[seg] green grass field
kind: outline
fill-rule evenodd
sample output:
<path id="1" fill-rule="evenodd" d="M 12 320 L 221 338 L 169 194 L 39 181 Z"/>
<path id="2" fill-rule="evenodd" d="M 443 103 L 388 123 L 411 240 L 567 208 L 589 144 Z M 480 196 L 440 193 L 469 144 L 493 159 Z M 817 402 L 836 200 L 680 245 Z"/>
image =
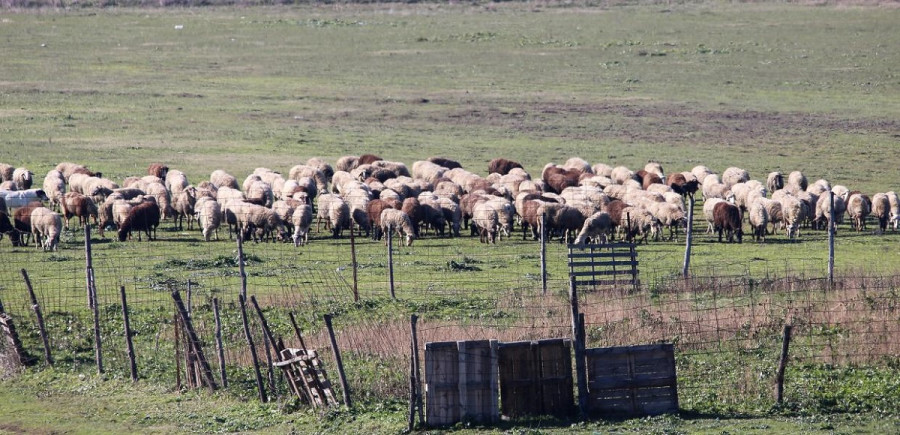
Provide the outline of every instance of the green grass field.
<path id="1" fill-rule="evenodd" d="M 571 157 L 637 169 L 652 158 L 671 173 L 702 164 L 718 171 L 737 165 L 763 181 L 769 171 L 803 170 L 810 181 L 821 178 L 869 193 L 900 189 L 896 155 L 900 147 L 900 31 L 900 9 L 883 6 L 696 3 L 620 6 L 573 3 L 398 4 L 140 9 L 8 10 L 0 16 L 0 162 L 33 169 L 37 183 L 60 161 L 80 162 L 114 180 L 145 173 L 148 164 L 159 161 L 184 172 L 195 184 L 220 167 L 242 179 L 258 166 L 283 172 L 315 155 L 333 163 L 341 155 L 369 153 L 407 163 L 437 155 L 456 159 L 473 172 L 485 175 L 488 160 L 503 156 L 522 162 L 531 173 Z M 250 382 L 216 394 L 171 392 L 170 362 L 159 357 L 142 361 L 146 377 L 135 387 L 113 375 L 92 376 L 90 337 L 79 337 L 77 327 L 57 341 L 67 363 L 50 370 L 34 369 L 0 383 L 0 432 L 127 432 L 220 431 L 390 433 L 405 429 L 404 374 L 364 357 L 350 361 L 354 379 L 370 377 L 354 410 L 311 411 L 287 401 L 257 406 Z M 473 240 L 424 239 L 396 253 L 399 302 L 385 302 L 384 246 L 358 238 L 362 306 L 325 292 L 335 283 L 317 281 L 319 269 L 348 280 L 348 252 L 348 240 L 333 242 L 323 233 L 314 233 L 311 247 L 249 245 L 251 291 L 267 302 L 320 303 L 299 319 L 304 330 L 321 335 L 320 313 L 338 311 L 344 324 L 364 330 L 403 321 L 412 312 L 427 313 L 438 323 L 500 329 L 528 322 L 516 289 L 535 287 L 537 245 L 517 237 L 488 248 Z M 701 395 L 688 395 L 682 416 L 611 422 L 526 422 L 493 429 L 518 433 L 675 432 L 896 432 L 900 426 L 896 404 L 896 357 L 886 363 L 834 372 L 811 363 L 798 371 L 805 391 L 816 391 L 824 381 L 848 386 L 831 398 L 811 393 L 785 409 L 765 408 L 762 395 L 726 405 Z M 165 300 L 170 287 L 198 281 L 202 297 L 231 294 L 238 284 L 231 240 L 203 243 L 198 232 L 174 231 L 164 222 L 159 243 L 115 242 L 94 235 L 99 282 L 111 291 L 122 285 L 139 290 L 136 304 Z M 825 232 L 805 232 L 797 243 L 775 234 L 764 244 L 720 245 L 704 234 L 699 216 L 691 270 L 697 275 L 763 279 L 796 275 L 823 277 L 828 259 Z M 42 295 L 54 308 L 83 307 L 83 236 L 70 231 L 58 253 L 49 254 L 0 242 L 0 298 L 20 297 L 20 268 L 27 268 Z M 836 268 L 844 275 L 896 275 L 900 234 L 856 234 L 844 225 L 838 232 Z M 680 274 L 684 239 L 641 245 L 642 280 L 651 287 Z M 551 296 L 529 308 L 550 310 L 566 297 L 564 249 L 551 245 Z M 745 365 L 754 369 L 725 372 L 737 378 L 769 363 L 761 358 L 701 361 L 712 366 Z M 149 308 L 136 314 L 146 337 L 166 328 Z M 318 294 L 298 299 L 290 289 L 311 283 Z M 108 317 L 116 318 L 115 295 L 110 292 Z M 69 317 L 58 316 L 53 326 L 64 331 Z M 290 333 L 282 318 L 273 325 L 279 332 Z M 37 345 L 34 328 L 26 330 L 29 344 Z M 703 368 L 684 373 L 702 377 Z"/>

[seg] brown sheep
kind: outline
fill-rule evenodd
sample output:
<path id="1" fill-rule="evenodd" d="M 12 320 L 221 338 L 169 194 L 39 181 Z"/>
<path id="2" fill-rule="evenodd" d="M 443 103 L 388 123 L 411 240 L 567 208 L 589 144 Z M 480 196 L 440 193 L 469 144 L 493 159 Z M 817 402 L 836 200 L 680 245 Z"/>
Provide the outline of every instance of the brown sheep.
<path id="1" fill-rule="evenodd" d="M 377 161 L 379 161 L 384 160 L 380 157 L 372 154 L 363 154 L 358 158 L 357 163 L 358 166 L 367 164 L 371 164 Z"/>
<path id="2" fill-rule="evenodd" d="M 391 208 L 395 208 L 388 202 L 381 199 L 373 199 L 366 204 L 366 210 L 372 230 L 372 238 L 375 240 L 380 240 L 382 236 L 381 231 L 381 214 L 384 209 Z"/>
<path id="3" fill-rule="evenodd" d="M 743 234 L 742 227 L 742 218 L 740 209 L 736 206 L 727 202 L 723 202 L 715 205 L 713 212 L 713 220 L 714 228 L 718 235 L 718 241 L 722 243 L 722 236 L 725 231 L 728 243 L 732 243 L 735 235 L 737 236 L 738 243 L 742 243 L 742 238 Z"/>
<path id="4" fill-rule="evenodd" d="M 121 225 L 118 231 L 118 237 L 120 242 L 125 242 L 133 230 L 138 232 L 138 240 L 141 241 L 141 232 L 145 233 L 148 237 L 148 241 L 152 241 L 157 227 L 160 221 L 160 208 L 153 202 L 148 201 L 134 206 L 129 212 L 128 216 Z"/>
<path id="5" fill-rule="evenodd" d="M 429 157 L 428 160 L 429 161 L 443 167 L 448 168 L 446 169 L 462 168 L 462 166 L 459 162 L 441 157 Z"/>
<path id="6" fill-rule="evenodd" d="M 96 225 L 98 221 L 98 207 L 91 197 L 75 192 L 68 192 L 62 196 L 61 207 L 63 213 L 65 228 L 68 228 L 69 220 L 74 216 L 78 217 L 80 227 L 84 227 L 88 222 L 88 218 L 93 218 L 93 223 Z"/>
<path id="7" fill-rule="evenodd" d="M 165 180 L 168 172 L 169 171 L 169 167 L 163 164 L 157 163 L 153 163 L 149 165 L 147 174 L 153 175 L 161 179 Z"/>
<path id="8" fill-rule="evenodd" d="M 490 161 L 488 167 L 488 173 L 498 173 L 501 175 L 505 175 L 509 173 L 513 168 L 524 168 L 521 164 L 517 162 L 502 158 L 495 158 Z"/>

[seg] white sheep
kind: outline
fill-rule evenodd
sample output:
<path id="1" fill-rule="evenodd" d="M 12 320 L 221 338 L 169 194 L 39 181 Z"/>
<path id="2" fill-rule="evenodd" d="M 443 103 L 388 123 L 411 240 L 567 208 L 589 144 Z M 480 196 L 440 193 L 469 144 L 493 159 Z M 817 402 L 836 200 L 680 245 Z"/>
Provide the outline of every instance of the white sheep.
<path id="1" fill-rule="evenodd" d="M 15 168 L 14 166 L 4 163 L 0 163 L 0 182 L 12 181 Z"/>
<path id="2" fill-rule="evenodd" d="M 779 200 L 782 206 L 782 213 L 788 238 L 793 239 L 800 235 L 799 232 L 800 223 L 806 218 L 808 211 L 805 203 L 796 197 L 789 194 L 779 196 Z M 779 193 L 784 191 L 783 188 Z"/>
<path id="3" fill-rule="evenodd" d="M 778 171 L 768 173 L 766 184 L 767 189 L 772 192 L 784 188 L 784 177 L 782 173 Z"/>
<path id="4" fill-rule="evenodd" d="M 612 229 L 612 220 L 608 213 L 601 211 L 592 215 L 586 219 L 581 230 L 574 241 L 573 244 L 584 244 L 590 239 L 600 243 L 606 243 L 608 237 Z"/>
<path id="5" fill-rule="evenodd" d="M 57 251 L 61 232 L 63 227 L 61 215 L 45 207 L 38 207 L 32 210 L 30 218 L 31 224 L 31 231 L 36 242 L 36 246 L 40 246 L 46 251 Z"/>
<path id="6" fill-rule="evenodd" d="M 592 166 L 592 172 L 596 175 L 603 176 L 609 178 L 611 178 L 613 167 L 603 163 L 597 163 Z"/>
<path id="7" fill-rule="evenodd" d="M 220 169 L 217 169 L 212 172 L 209 179 L 210 183 L 218 189 L 220 189 L 223 187 L 229 187 L 235 189 L 239 189 L 238 181 L 234 176 Z"/>
<path id="8" fill-rule="evenodd" d="M 276 240 L 280 241 L 287 240 L 287 233 L 283 222 L 273 210 L 256 204 L 248 203 L 243 210 L 243 214 L 237 217 L 241 224 L 241 229 L 243 236 L 252 235 L 253 240 L 257 242 L 269 240 Z"/>
<path id="9" fill-rule="evenodd" d="M 886 230 L 890 216 L 890 203 L 886 193 L 877 193 L 872 196 L 871 207 L 871 214 L 878 219 L 879 225 L 879 231 L 882 232 Z"/>
<path id="10" fill-rule="evenodd" d="M 59 171 L 53 169 L 48 172 L 43 181 L 42 187 L 49 200 L 50 205 L 58 210 L 59 210 L 61 198 L 66 192 L 66 183 L 63 174 Z"/>
<path id="11" fill-rule="evenodd" d="M 201 229 L 205 241 L 210 241 L 210 237 L 214 232 L 216 240 L 218 240 L 218 229 L 221 224 L 222 218 L 222 212 L 220 204 L 215 200 L 208 197 L 200 197 L 195 204 L 195 211 L 198 223 Z"/>
<path id="12" fill-rule="evenodd" d="M 766 232 L 769 218 L 765 203 L 767 199 L 763 197 L 757 197 L 750 205 L 748 211 L 748 219 L 752 230 L 752 234 L 756 241 L 765 241 Z"/>
<path id="13" fill-rule="evenodd" d="M 382 211 L 380 216 L 382 233 L 386 235 L 396 231 L 397 237 L 405 238 L 405 246 L 411 246 L 415 237 L 414 230 L 410 217 L 404 211 L 388 208 Z M 384 242 L 387 243 L 387 237 Z"/>
<path id="14" fill-rule="evenodd" d="M 740 168 L 734 167 L 729 167 L 723 172 L 722 177 L 722 182 L 729 188 L 735 184 L 749 181 L 750 179 L 749 173 L 745 170 Z"/>
<path id="15" fill-rule="evenodd" d="M 301 204 L 295 208 L 291 216 L 291 222 L 294 228 L 292 239 L 295 246 L 298 246 L 308 244 L 308 236 L 313 217 L 312 208 L 310 204 Z"/>
<path id="16" fill-rule="evenodd" d="M 21 168 L 16 168 L 13 173 L 13 177 L 12 180 L 15 185 L 17 190 L 25 190 L 30 189 L 33 183 L 33 172 L 23 167 Z"/>
<path id="17" fill-rule="evenodd" d="M 897 230 L 900 226 L 900 198 L 897 193 L 893 191 L 890 191 L 886 193 L 887 198 L 888 197 L 890 209 L 890 220 L 892 223 L 892 229 Z"/>
<path id="18" fill-rule="evenodd" d="M 701 185 L 706 184 L 706 177 L 710 175 L 715 175 L 715 173 L 707 167 L 703 165 L 696 166 L 690 171 L 695 178 L 699 181 Z M 716 180 L 717 184 L 719 181 L 717 176 Z"/>
<path id="19" fill-rule="evenodd" d="M 644 172 L 655 174 L 661 178 L 659 179 L 665 180 L 666 178 L 662 167 L 660 163 L 651 161 L 647 163 L 644 167 Z"/>
<path id="20" fill-rule="evenodd" d="M 480 242 L 485 243 L 496 243 L 499 226 L 499 217 L 497 211 L 485 202 L 478 202 L 473 208 L 472 225 L 477 228 L 479 235 Z"/>
<path id="21" fill-rule="evenodd" d="M 866 224 L 865 219 L 872 211 L 870 198 L 860 193 L 856 193 L 849 196 L 849 200 L 847 202 L 847 212 L 852 220 L 853 227 L 858 231 L 862 231 L 866 229 Z"/>
<path id="22" fill-rule="evenodd" d="M 619 184 L 624 184 L 626 180 L 635 180 L 635 173 L 626 167 L 622 166 L 618 166 L 613 169 L 610 176 L 614 183 Z"/>
<path id="23" fill-rule="evenodd" d="M 806 176 L 800 171 L 794 171 L 789 174 L 787 184 L 796 190 L 805 191 L 808 187 L 808 182 Z"/>
<path id="24" fill-rule="evenodd" d="M 176 170 L 169 170 L 166 175 L 164 182 L 164 184 L 171 193 L 173 197 L 179 194 L 183 190 L 189 186 L 189 183 L 186 175 L 182 171 Z"/>

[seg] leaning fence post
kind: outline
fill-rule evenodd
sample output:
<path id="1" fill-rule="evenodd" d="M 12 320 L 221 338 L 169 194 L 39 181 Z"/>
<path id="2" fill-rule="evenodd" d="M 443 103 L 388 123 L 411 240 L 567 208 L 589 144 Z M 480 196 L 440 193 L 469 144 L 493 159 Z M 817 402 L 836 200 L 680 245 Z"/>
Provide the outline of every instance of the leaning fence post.
<path id="1" fill-rule="evenodd" d="M 29 294 L 33 309 L 37 318 L 39 329 L 39 331 L 44 349 L 45 362 L 48 366 L 54 364 L 51 355 L 51 350 L 49 345 L 49 341 L 42 312 L 26 270 L 21 268 L 21 273 L 23 277 Z"/>
<path id="2" fill-rule="evenodd" d="M 132 381 L 135 382 L 138 380 L 137 367 L 135 354 L 132 337 L 125 287 L 120 285 L 120 291 L 122 304 L 122 308 L 124 327 L 124 333 L 126 341 L 127 351 L 129 362 L 130 373 Z"/>
<path id="3" fill-rule="evenodd" d="M 227 388 L 228 384 L 227 379 L 225 363 L 224 350 L 221 331 L 221 323 L 219 306 L 217 297 L 213 297 L 213 304 L 215 327 L 215 334 L 220 372 L 220 376 L 223 388 Z"/>
<path id="4" fill-rule="evenodd" d="M 547 293 L 547 283 L 548 279 L 547 272 L 546 246 L 545 225 L 545 216 L 542 214 L 540 218 L 540 265 L 541 271 L 542 293 L 545 294 Z"/>
<path id="5" fill-rule="evenodd" d="M 324 320 L 329 334 L 332 350 L 335 358 L 342 389 L 343 397 L 345 405 L 349 408 L 351 407 L 350 391 L 348 386 L 342 361 L 339 349 L 337 345 L 332 323 L 332 316 L 329 314 L 324 314 Z"/>
<path id="6" fill-rule="evenodd" d="M 388 266 L 389 278 L 390 294 L 392 299 L 396 299 L 395 290 L 394 275 L 393 258 L 392 235 L 392 231 L 386 231 L 386 238 L 388 253 Z"/>
<path id="7" fill-rule="evenodd" d="M 256 382 L 260 401 L 264 403 L 267 402 L 267 397 L 262 377 L 259 366 L 259 361 L 256 353 L 256 349 L 249 326 L 246 309 L 246 300 L 243 295 L 239 295 L 239 301 L 241 309 L 242 322 L 246 340 L 247 340 L 251 355 L 256 378 Z"/>
<path id="8" fill-rule="evenodd" d="M 689 277 L 689 269 L 691 257 L 693 228 L 693 216 L 695 203 L 693 194 L 688 195 L 689 202 L 686 233 L 686 244 L 683 264 L 682 275 L 685 280 Z"/>
<path id="9" fill-rule="evenodd" d="M 781 404 L 783 400 L 783 393 L 784 375 L 787 363 L 789 346 L 791 338 L 792 325 L 784 325 L 783 340 L 780 360 L 779 363 L 776 380 L 776 403 Z"/>
<path id="10" fill-rule="evenodd" d="M 268 380 L 273 393 L 277 396 L 277 390 L 275 380 L 273 359 L 271 350 L 275 349 L 275 359 L 280 361 L 280 355 L 277 348 L 277 343 L 270 329 L 262 311 L 254 295 L 251 295 L 250 300 L 259 318 L 262 329 L 263 329 L 265 341 L 264 343 L 266 352 L 268 372 Z"/>
<path id="11" fill-rule="evenodd" d="M 189 315 L 186 310 L 178 290 L 172 292 L 172 296 L 185 329 L 186 336 L 193 354 L 196 358 L 200 365 L 202 375 L 206 381 L 209 389 L 213 392 L 217 387 L 215 381 L 212 375 L 211 369 L 204 355 L 198 338 L 194 329 Z"/>
<path id="12" fill-rule="evenodd" d="M 305 354 L 307 350 L 300 328 L 298 326 L 293 312 L 289 312 L 289 317 L 294 330 L 297 337 L 300 343 L 301 347 Z"/>

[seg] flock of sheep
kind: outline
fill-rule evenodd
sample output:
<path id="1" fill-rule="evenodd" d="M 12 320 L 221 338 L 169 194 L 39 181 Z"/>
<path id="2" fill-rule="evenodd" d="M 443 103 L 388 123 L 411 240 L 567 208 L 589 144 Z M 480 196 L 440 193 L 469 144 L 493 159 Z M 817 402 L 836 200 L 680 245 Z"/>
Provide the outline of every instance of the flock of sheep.
<path id="1" fill-rule="evenodd" d="M 208 179 L 192 185 L 184 173 L 161 164 L 150 164 L 147 175 L 129 177 L 117 183 L 77 163 L 63 162 L 47 173 L 40 188 L 33 188 L 33 172 L 0 163 L 0 233 L 7 235 L 15 246 L 25 245 L 32 235 L 38 248 L 57 250 L 61 232 L 75 216 L 83 227 L 92 219 L 101 234 L 114 227 L 121 242 L 135 235 L 152 240 L 161 221 L 171 220 L 175 228 L 192 230 L 195 221 L 205 240 L 217 239 L 220 226 L 248 241 L 291 241 L 297 246 L 307 243 L 313 221 L 319 231 L 322 223 L 335 239 L 351 228 L 377 239 L 394 232 L 407 245 L 431 232 L 438 236 L 460 237 L 461 228 L 467 228 L 484 243 L 496 243 L 498 238 L 511 236 L 517 222 L 524 237 L 542 234 L 575 243 L 604 242 L 615 235 L 630 240 L 660 239 L 666 226 L 672 239 L 687 222 L 685 199 L 700 191 L 709 232 L 741 243 L 745 217 L 754 238 L 762 242 L 767 235 L 782 229 L 790 239 L 799 236 L 801 228 L 823 229 L 842 221 L 846 213 L 855 229 L 862 231 L 870 214 L 878 221 L 880 231 L 900 226 L 900 201 L 895 191 L 868 195 L 820 179 L 810 184 L 801 172 L 767 174 L 765 182 L 751 179 L 747 171 L 733 166 L 718 174 L 704 166 L 666 175 L 660 164 L 652 162 L 639 171 L 571 158 L 562 165 L 547 164 L 538 178 L 528 174 L 518 162 L 500 158 L 490 161 L 487 177 L 467 171 L 457 161 L 435 157 L 413 163 L 411 167 L 370 155 L 341 157 L 333 167 L 318 157 L 290 168 L 287 175 L 260 167 L 242 181 L 223 170 L 215 170 Z M 830 222 L 832 206 L 836 222 Z"/>

